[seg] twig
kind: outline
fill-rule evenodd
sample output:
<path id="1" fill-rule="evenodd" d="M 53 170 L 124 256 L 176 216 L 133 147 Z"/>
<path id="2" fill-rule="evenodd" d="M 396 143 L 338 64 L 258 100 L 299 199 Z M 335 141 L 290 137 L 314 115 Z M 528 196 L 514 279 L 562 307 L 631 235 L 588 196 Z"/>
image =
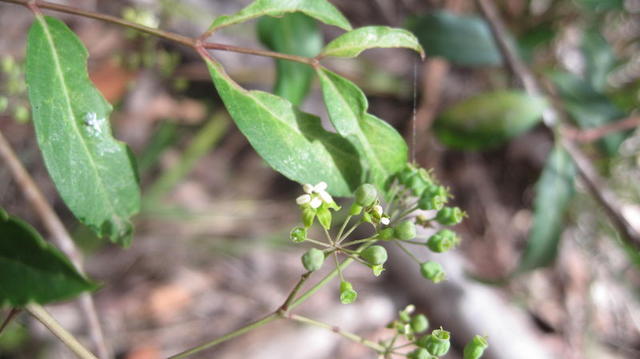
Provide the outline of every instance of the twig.
<path id="1" fill-rule="evenodd" d="M 63 328 L 42 306 L 35 304 L 31 304 L 26 307 L 26 310 L 52 332 L 57 337 L 72 351 L 80 358 L 85 359 L 97 359 L 97 357 L 78 342 L 75 337 Z"/>
<path id="2" fill-rule="evenodd" d="M 613 133 L 633 129 L 640 126 L 640 117 L 630 117 L 600 127 L 584 129 L 563 128 L 563 135 L 569 139 L 578 142 L 592 142 Z"/>
<path id="3" fill-rule="evenodd" d="M 640 236 L 620 210 L 622 206 L 620 201 L 617 197 L 606 185 L 597 173 L 588 157 L 571 141 L 563 136 L 563 132 L 560 126 L 560 111 L 552 107 L 543 113 L 543 118 L 546 125 L 560 135 L 562 145 L 572 158 L 583 181 L 591 194 L 601 205 L 610 219 L 621 235 L 621 237 L 636 247 L 640 249 Z M 526 65 L 521 61 L 512 45 L 508 40 L 507 31 L 492 1 L 486 0 L 475 0 L 489 24 L 501 51 L 511 71 L 521 82 L 528 94 L 542 96 L 543 94 L 536 79 Z"/>
<path id="4" fill-rule="evenodd" d="M 281 312 L 287 312 L 289 308 L 290 305 L 301 288 L 308 279 L 312 272 L 304 272 L 306 273 L 302 274 L 300 279 L 288 296 L 280 308 Z"/>
<path id="5" fill-rule="evenodd" d="M 20 308 L 12 308 L 8 314 L 5 319 L 0 326 L 0 335 L 4 330 L 15 317 L 21 310 Z"/>
<path id="6" fill-rule="evenodd" d="M 60 250 L 68 256 L 79 272 L 83 272 L 82 267 L 82 258 L 69 234 L 59 218 L 49 204 L 39 188 L 20 162 L 17 156 L 8 142 L 0 130 L 0 156 L 5 161 L 15 180 L 30 204 L 39 217 L 50 234 L 53 241 Z M 111 357 L 110 353 L 102 332 L 94 302 L 90 295 L 85 293 L 79 297 L 80 307 L 86 318 L 90 335 L 95 346 L 99 356 L 106 359 Z"/>

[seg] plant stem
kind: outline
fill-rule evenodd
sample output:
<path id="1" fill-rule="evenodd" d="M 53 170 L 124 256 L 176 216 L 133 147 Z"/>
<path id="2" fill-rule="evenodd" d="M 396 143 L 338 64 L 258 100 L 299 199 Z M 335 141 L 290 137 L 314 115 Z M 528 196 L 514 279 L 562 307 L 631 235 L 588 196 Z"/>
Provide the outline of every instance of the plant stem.
<path id="1" fill-rule="evenodd" d="M 40 218 L 44 226 L 50 234 L 54 243 L 71 261 L 79 272 L 83 273 L 82 257 L 71 237 L 60 219 L 45 198 L 40 189 L 33 179 L 22 165 L 12 147 L 0 131 L 0 156 L 6 163 L 13 177 L 31 206 Z M 82 293 L 79 298 L 80 308 L 86 318 L 90 336 L 98 353 L 101 358 L 106 359 L 111 357 L 109 349 L 103 334 L 95 306 L 91 295 L 87 293 Z"/>
<path id="2" fill-rule="evenodd" d="M 242 53 L 258 56 L 268 57 L 281 59 L 290 61 L 297 62 L 309 65 L 313 67 L 317 67 L 321 65 L 317 59 L 294 55 L 287 54 L 264 50 L 244 48 L 231 45 L 216 43 L 207 42 L 203 42 L 202 45 L 205 49 L 214 50 L 218 50 Z"/>
<path id="3" fill-rule="evenodd" d="M 410 257 L 417 263 L 420 264 L 422 263 L 416 256 L 398 241 L 393 241 L 396 245 Z"/>
<path id="4" fill-rule="evenodd" d="M 349 215 L 345 220 L 342 225 L 336 237 L 339 240 L 342 236 L 346 227 L 353 216 L 351 215 Z"/>
<path id="5" fill-rule="evenodd" d="M 311 274 L 311 272 L 307 272 L 302 275 L 300 279 L 288 296 L 280 308 L 280 310 L 284 312 L 288 311 L 290 305 L 301 288 L 308 279 Z"/>
<path id="6" fill-rule="evenodd" d="M 306 317 L 300 315 L 294 314 L 289 314 L 286 318 L 302 323 L 310 325 L 329 330 L 350 340 L 363 345 L 369 348 L 374 350 L 379 353 L 383 353 L 387 350 L 383 346 L 373 341 L 364 338 L 356 334 L 349 332 L 343 330 L 338 327 Z"/>
<path id="7" fill-rule="evenodd" d="M 0 335 L 4 330 L 15 317 L 21 310 L 22 309 L 16 308 L 12 308 L 5 319 L 0 326 Z"/>
<path id="8" fill-rule="evenodd" d="M 43 307 L 37 304 L 27 305 L 26 310 L 46 327 L 68 347 L 72 351 L 80 358 L 85 359 L 97 359 L 97 357 L 78 342 L 76 338 L 62 327 Z"/>

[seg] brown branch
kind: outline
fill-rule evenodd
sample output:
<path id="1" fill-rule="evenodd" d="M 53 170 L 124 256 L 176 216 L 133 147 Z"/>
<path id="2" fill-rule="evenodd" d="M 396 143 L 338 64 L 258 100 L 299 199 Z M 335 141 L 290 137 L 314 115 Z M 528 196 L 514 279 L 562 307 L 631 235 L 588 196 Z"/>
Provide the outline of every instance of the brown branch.
<path id="1" fill-rule="evenodd" d="M 9 312 L 5 319 L 0 326 L 0 336 L 4 330 L 9 324 L 16 316 L 18 314 L 21 312 L 21 308 L 11 308 Z"/>
<path id="2" fill-rule="evenodd" d="M 563 132 L 560 126 L 562 122 L 561 111 L 553 107 L 544 112 L 543 118 L 546 125 L 560 135 L 562 145 L 572 158 L 582 179 L 593 198 L 597 200 L 611 220 L 612 224 L 616 227 L 622 238 L 640 249 L 640 235 L 620 210 L 623 205 L 615 194 L 610 190 L 594 168 L 590 160 L 571 140 L 563 136 Z M 492 0 L 475 0 L 479 8 L 489 23 L 490 27 L 508 66 L 521 83 L 528 94 L 540 96 L 544 95 L 534 75 L 518 56 L 516 51 L 508 40 L 507 32 L 503 22 Z"/>
<path id="3" fill-rule="evenodd" d="M 79 271 L 82 272 L 82 257 L 66 229 L 57 215 L 47 201 L 37 185 L 19 161 L 17 155 L 0 130 L 0 156 L 6 163 L 12 175 L 28 201 L 36 213 L 51 236 L 53 241 L 60 250 L 67 255 Z M 86 318 L 90 335 L 100 357 L 104 359 L 111 357 L 99 322 L 95 305 L 91 296 L 85 293 L 79 297 L 80 307 Z"/>
<path id="4" fill-rule="evenodd" d="M 564 136 L 574 141 L 583 143 L 596 141 L 612 133 L 629 130 L 640 127 L 640 117 L 630 117 L 625 119 L 617 121 L 616 122 L 599 127 L 586 129 L 582 129 L 568 128 L 570 127 L 563 128 Z"/>

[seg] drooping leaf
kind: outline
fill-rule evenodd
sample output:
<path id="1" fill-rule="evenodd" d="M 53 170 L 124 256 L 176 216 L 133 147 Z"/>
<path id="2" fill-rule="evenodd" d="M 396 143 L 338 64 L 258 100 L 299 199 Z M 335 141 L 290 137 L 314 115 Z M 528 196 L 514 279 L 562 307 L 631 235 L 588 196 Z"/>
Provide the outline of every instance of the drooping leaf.
<path id="1" fill-rule="evenodd" d="M 465 66 L 475 66 L 498 65 L 502 64 L 502 57 L 487 23 L 481 17 L 465 15 L 458 15 L 445 11 L 439 11 L 414 18 L 409 21 L 408 27 L 418 38 L 421 45 L 429 56 L 440 56 L 455 64 Z"/>
<path id="2" fill-rule="evenodd" d="M 280 16 L 294 12 L 301 12 L 324 23 L 339 27 L 345 30 L 351 30 L 351 26 L 348 21 L 339 10 L 326 0 L 256 0 L 249 5 L 235 14 L 221 16 L 215 19 L 209 29 L 211 30 L 250 20 L 262 16 Z"/>
<path id="3" fill-rule="evenodd" d="M 367 113 L 368 102 L 363 92 L 352 82 L 334 73 L 323 68 L 318 68 L 317 72 L 320 78 L 324 100 L 331 121 L 337 132 L 353 144 L 360 154 L 367 177 L 365 180 L 377 185 L 380 189 L 384 188 L 384 184 L 388 177 L 400 170 L 405 166 L 407 159 L 407 146 L 403 138 L 393 127 L 376 117 Z"/>
<path id="4" fill-rule="evenodd" d="M 62 22 L 54 18 L 37 16 L 28 36 L 26 79 L 38 143 L 48 170 L 63 200 L 79 220 L 91 228 L 100 236 L 107 236 L 113 241 L 125 246 L 130 243 L 132 234 L 131 216 L 139 210 L 140 197 L 135 166 L 126 146 L 112 137 L 108 118 L 112 108 L 90 81 L 86 67 L 88 52 L 75 34 Z"/>
<path id="5" fill-rule="evenodd" d="M 323 38 L 315 20 L 301 13 L 292 13 L 279 18 L 267 17 L 261 18 L 257 27 L 260 40 L 270 49 L 282 53 L 310 57 L 316 56 L 322 48 Z M 287 99 L 295 105 L 299 105 L 309 91 L 314 72 L 312 68 L 308 65 L 284 60 L 276 59 L 277 79 L 274 89 L 274 93 Z"/>
<path id="6" fill-rule="evenodd" d="M 288 101 L 280 97 L 262 91 L 247 91 L 230 79 L 221 66 L 211 58 L 205 58 L 215 86 L 227 109 L 240 130 L 247 138 L 254 148 L 270 166 L 287 177 L 300 183 L 317 183 L 324 180 L 328 185 L 328 191 L 334 196 L 350 196 L 360 182 L 361 174 L 360 161 L 356 151 L 350 143 L 336 134 L 324 130 L 319 118 L 298 110 Z"/>
<path id="7" fill-rule="evenodd" d="M 608 75 L 615 65 L 616 61 L 616 57 L 612 48 L 607 41 L 602 35 L 597 27 L 592 27 L 583 33 L 581 48 L 586 64 L 585 75 L 587 79 L 591 84 L 595 90 L 602 92 L 606 85 Z"/>
<path id="8" fill-rule="evenodd" d="M 549 75 L 555 85 L 564 104 L 564 108 L 578 125 L 584 129 L 603 126 L 616 121 L 626 116 L 607 96 L 597 91 L 586 81 L 573 74 L 566 72 L 554 72 Z M 614 155 L 617 151 L 620 145 L 628 135 L 628 133 L 620 132 L 608 134 L 598 142 L 603 151 L 609 155 Z"/>
<path id="9" fill-rule="evenodd" d="M 445 145 L 451 148 L 465 150 L 482 150 L 498 146 L 530 129 L 541 120 L 541 116 L 547 105 L 543 98 L 531 96 L 521 91 L 496 91 L 475 96 L 460 102 L 447 109 L 439 115 L 434 124 L 435 135 Z"/>
<path id="10" fill-rule="evenodd" d="M 25 222 L 15 217 L 9 216 L 0 209 L 0 307 L 22 307 L 31 302 L 42 304 L 69 299 L 83 292 L 96 289 L 97 285 L 93 283 L 77 272 L 69 260 L 57 249 L 42 239 L 36 230 Z"/>
<path id="11" fill-rule="evenodd" d="M 369 26 L 353 30 L 341 35 L 326 45 L 321 54 L 323 56 L 346 57 L 356 57 L 362 52 L 368 49 L 375 48 L 398 48 L 400 47 L 412 49 L 419 53 L 424 58 L 424 52 L 417 39 L 412 33 L 406 30 L 384 26 Z"/>
<path id="12" fill-rule="evenodd" d="M 534 202 L 534 215 L 533 224 L 525 250 L 520 260 L 518 272 L 522 272 L 549 265 L 555 258 L 564 223 L 565 213 L 574 192 L 575 167 L 570 157 L 565 150 L 559 147 L 555 147 L 550 154 L 541 176 L 536 186 L 536 196 Z"/>

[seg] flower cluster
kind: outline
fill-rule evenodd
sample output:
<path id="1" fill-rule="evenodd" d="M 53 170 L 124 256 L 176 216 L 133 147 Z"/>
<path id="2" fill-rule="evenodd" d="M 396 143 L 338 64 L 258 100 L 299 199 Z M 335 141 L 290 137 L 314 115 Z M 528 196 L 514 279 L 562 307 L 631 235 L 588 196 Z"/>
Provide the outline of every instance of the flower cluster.
<path id="1" fill-rule="evenodd" d="M 331 227 L 332 216 L 330 209 L 335 211 L 340 209 L 331 196 L 327 191 L 327 186 L 326 182 L 320 182 L 316 185 L 306 184 L 302 186 L 305 193 L 297 198 L 296 202 L 302 209 L 302 219 L 303 223 L 306 228 L 310 227 L 317 216 L 319 222 L 326 230 Z"/>

